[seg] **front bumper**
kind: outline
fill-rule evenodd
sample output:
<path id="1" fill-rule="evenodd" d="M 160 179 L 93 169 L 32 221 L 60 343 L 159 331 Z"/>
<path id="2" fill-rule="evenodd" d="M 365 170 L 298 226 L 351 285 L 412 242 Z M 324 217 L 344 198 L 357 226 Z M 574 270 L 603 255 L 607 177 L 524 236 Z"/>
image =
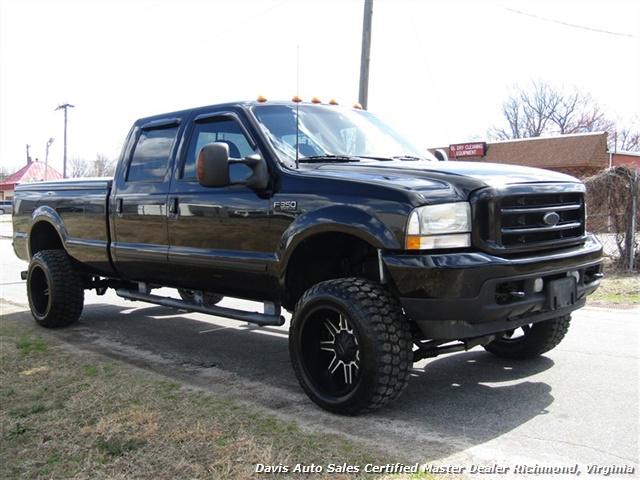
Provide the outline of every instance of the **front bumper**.
<path id="1" fill-rule="evenodd" d="M 589 235 L 584 245 L 533 257 L 507 259 L 480 252 L 411 255 L 382 254 L 382 260 L 388 276 L 388 283 L 398 296 L 407 316 L 418 326 L 425 338 L 442 340 L 471 338 L 512 329 L 524 325 L 567 314 L 585 305 L 587 296 L 598 288 L 601 271 L 602 246 L 595 237 Z"/>

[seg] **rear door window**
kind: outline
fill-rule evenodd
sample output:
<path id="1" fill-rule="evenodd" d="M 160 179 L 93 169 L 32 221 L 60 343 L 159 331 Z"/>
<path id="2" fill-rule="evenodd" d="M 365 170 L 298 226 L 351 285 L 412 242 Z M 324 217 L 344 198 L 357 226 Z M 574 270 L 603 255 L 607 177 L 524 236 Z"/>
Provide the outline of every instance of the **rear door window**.
<path id="1" fill-rule="evenodd" d="M 147 130 L 142 130 L 136 144 L 127 175 L 127 182 L 152 182 L 159 183 L 164 181 L 170 163 L 171 153 L 179 127 L 175 125 L 170 127 Z"/>

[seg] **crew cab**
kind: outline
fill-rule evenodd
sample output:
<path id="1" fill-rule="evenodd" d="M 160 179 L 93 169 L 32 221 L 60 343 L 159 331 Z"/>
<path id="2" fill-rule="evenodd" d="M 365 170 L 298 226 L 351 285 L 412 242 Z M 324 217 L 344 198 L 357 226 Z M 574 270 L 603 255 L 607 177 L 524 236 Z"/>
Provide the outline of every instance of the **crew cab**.
<path id="1" fill-rule="evenodd" d="M 275 102 L 259 100 L 188 109 L 139 119 L 129 131 L 113 178 L 49 181 L 16 187 L 13 246 L 18 257 L 30 263 L 24 274 L 32 316 L 42 327 L 68 327 L 80 317 L 87 288 L 102 293 L 112 287 L 120 297 L 264 325 L 285 325 L 283 310 L 290 312 L 289 345 L 292 366 L 304 391 L 319 406 L 335 413 L 350 414 L 373 410 L 397 398 L 406 386 L 415 360 L 481 346 L 496 356 L 521 359 L 537 357 L 557 346 L 569 329 L 571 312 L 581 307 L 600 283 L 602 246 L 585 229 L 585 187 L 578 179 L 555 172 L 527 167 L 436 160 L 430 153 L 416 147 L 378 117 L 362 109 L 310 102 Z M 246 311 L 218 305 L 225 296 L 262 302 L 263 311 Z M 159 287 L 175 289 L 176 295 L 157 294 Z"/>

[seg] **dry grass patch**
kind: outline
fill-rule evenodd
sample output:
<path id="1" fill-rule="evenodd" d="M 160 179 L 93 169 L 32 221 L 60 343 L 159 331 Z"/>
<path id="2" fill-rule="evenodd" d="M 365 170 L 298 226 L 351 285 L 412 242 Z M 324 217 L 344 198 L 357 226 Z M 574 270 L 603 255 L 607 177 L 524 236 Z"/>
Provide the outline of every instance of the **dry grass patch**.
<path id="1" fill-rule="evenodd" d="M 230 398 L 222 398 L 207 392 L 188 388 L 165 378 L 95 354 L 75 352 L 65 348 L 47 331 L 36 327 L 13 314 L 9 320 L 3 319 L 0 336 L 0 479 L 177 479 L 232 479 L 281 478 L 276 475 L 259 475 L 255 473 L 255 464 L 278 465 L 346 463 L 354 465 L 393 463 L 401 460 L 384 453 L 368 451 L 336 436 L 303 434 L 295 423 L 280 421 L 274 417 L 253 411 Z M 312 475 L 314 479 L 368 478 L 364 475 L 331 474 Z M 306 475 L 286 474 L 287 479 L 310 478 Z M 368 477 L 379 480 L 385 477 L 377 475 Z"/>
<path id="2" fill-rule="evenodd" d="M 596 306 L 619 308 L 630 308 L 640 305 L 640 274 L 631 272 L 627 273 L 606 272 L 600 286 L 596 292 L 589 297 L 589 305 Z"/>

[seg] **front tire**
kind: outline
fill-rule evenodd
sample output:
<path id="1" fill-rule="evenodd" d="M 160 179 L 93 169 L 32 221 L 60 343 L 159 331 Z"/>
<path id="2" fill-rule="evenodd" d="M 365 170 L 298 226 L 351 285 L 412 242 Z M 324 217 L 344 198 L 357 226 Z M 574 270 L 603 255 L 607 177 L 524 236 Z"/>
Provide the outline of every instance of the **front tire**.
<path id="1" fill-rule="evenodd" d="M 395 298 L 380 284 L 357 278 L 345 278 L 322 282 L 314 286 L 305 293 L 298 303 L 291 322 L 289 342 L 292 365 L 302 388 L 317 405 L 331 412 L 350 415 L 377 409 L 397 398 L 406 387 L 412 366 L 412 337 L 409 324 Z"/>
<path id="2" fill-rule="evenodd" d="M 84 291 L 81 279 L 75 270 L 70 257 L 64 250 L 44 250 L 35 254 L 30 261 L 27 278 L 27 292 L 31 313 L 38 324 L 47 328 L 55 328 L 67 326 L 77 321 L 82 312 L 84 299 Z"/>
<path id="3" fill-rule="evenodd" d="M 566 315 L 530 325 L 526 325 L 518 329 L 508 331 L 503 333 L 502 337 L 495 340 L 483 347 L 489 352 L 501 358 L 516 359 L 529 359 L 537 357 L 555 348 L 564 338 L 569 328 L 571 319 L 571 315 Z"/>

